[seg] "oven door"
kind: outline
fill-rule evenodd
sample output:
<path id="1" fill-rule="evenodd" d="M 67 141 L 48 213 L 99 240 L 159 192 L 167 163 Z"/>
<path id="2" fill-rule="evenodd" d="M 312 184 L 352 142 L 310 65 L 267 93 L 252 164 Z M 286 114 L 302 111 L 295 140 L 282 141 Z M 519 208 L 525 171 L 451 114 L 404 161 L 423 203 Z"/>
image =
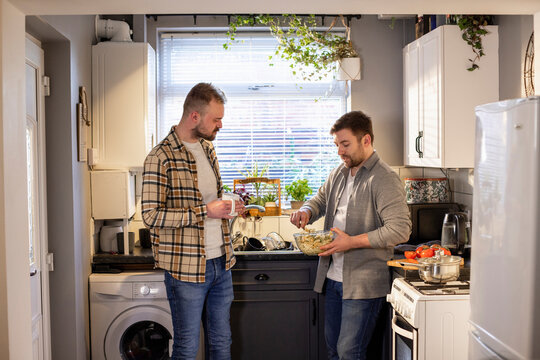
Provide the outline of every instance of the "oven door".
<path id="1" fill-rule="evenodd" d="M 393 312 L 392 325 L 392 360 L 418 360 L 418 331 L 394 310 Z"/>

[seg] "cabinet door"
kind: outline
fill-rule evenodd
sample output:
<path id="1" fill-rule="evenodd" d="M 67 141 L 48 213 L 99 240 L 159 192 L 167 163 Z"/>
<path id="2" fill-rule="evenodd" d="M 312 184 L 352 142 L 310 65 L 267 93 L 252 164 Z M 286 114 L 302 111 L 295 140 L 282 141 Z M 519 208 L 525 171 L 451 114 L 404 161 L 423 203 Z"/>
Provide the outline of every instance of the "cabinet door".
<path id="1" fill-rule="evenodd" d="M 404 93 L 405 133 L 405 165 L 421 165 L 421 161 L 419 149 L 421 133 L 420 132 L 420 99 L 419 68 L 419 42 L 414 42 L 404 48 Z"/>
<path id="2" fill-rule="evenodd" d="M 231 307 L 232 353 L 232 358 L 236 360 L 269 360 L 284 359 L 307 360 L 318 359 L 318 295 L 312 291 L 235 291 L 235 298 Z"/>
<path id="3" fill-rule="evenodd" d="M 442 134 L 442 111 L 441 103 L 442 89 L 442 48 L 440 31 L 433 31 L 420 39 L 420 62 L 421 104 L 420 108 L 422 109 L 420 127 L 423 134 L 421 145 L 423 155 L 422 166 L 441 166 L 442 162 L 442 148 L 441 144 Z"/>
<path id="4" fill-rule="evenodd" d="M 146 156 L 155 142 L 156 115 L 155 96 L 155 52 L 147 43 L 102 42 L 92 47 L 93 148 L 98 149 L 98 161 L 96 165 L 96 169 L 111 169 L 137 167 L 142 167 Z"/>

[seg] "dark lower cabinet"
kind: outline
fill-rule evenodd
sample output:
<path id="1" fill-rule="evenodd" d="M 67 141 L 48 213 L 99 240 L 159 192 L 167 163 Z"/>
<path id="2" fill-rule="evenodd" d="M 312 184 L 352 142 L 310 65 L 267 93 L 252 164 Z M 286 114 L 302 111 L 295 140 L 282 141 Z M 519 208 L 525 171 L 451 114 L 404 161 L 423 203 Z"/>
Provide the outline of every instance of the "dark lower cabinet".
<path id="1" fill-rule="evenodd" d="M 258 261 L 240 260 L 233 269 L 234 300 L 231 308 L 232 358 L 236 360 L 272 360 L 281 359 L 308 360 L 325 359 L 319 355 L 321 334 L 323 328 L 318 294 L 312 290 L 318 261 L 311 260 L 299 261 Z"/>

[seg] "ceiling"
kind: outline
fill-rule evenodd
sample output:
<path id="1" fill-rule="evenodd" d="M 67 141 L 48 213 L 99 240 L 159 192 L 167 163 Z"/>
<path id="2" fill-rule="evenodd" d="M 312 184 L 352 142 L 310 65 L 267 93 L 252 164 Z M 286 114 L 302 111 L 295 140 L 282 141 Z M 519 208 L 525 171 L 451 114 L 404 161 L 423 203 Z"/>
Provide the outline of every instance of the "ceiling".
<path id="1" fill-rule="evenodd" d="M 8 0 L 27 15 L 72 15 L 95 14 L 216 14 L 259 13 L 278 14 L 287 13 L 306 14 L 310 13 L 317 14 L 494 14 L 514 14 L 531 15 L 540 12 L 540 0 L 399 0 L 276 0 L 272 1 L 256 0 L 231 0 L 227 1 L 211 0 L 200 0 L 196 1 L 180 0 Z"/>

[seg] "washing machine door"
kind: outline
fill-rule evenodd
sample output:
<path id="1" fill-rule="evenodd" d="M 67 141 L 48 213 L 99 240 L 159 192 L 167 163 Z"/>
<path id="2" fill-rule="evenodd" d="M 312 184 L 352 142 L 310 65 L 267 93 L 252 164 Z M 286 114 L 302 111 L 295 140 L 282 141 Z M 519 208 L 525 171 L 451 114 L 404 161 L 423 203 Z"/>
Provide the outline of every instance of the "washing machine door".
<path id="1" fill-rule="evenodd" d="M 151 305 L 143 305 L 131 308 L 122 313 L 115 319 L 111 323 L 105 336 L 104 346 L 105 358 L 108 360 L 169 360 L 169 352 L 172 347 L 172 336 L 173 332 L 170 312 L 160 307 Z"/>

